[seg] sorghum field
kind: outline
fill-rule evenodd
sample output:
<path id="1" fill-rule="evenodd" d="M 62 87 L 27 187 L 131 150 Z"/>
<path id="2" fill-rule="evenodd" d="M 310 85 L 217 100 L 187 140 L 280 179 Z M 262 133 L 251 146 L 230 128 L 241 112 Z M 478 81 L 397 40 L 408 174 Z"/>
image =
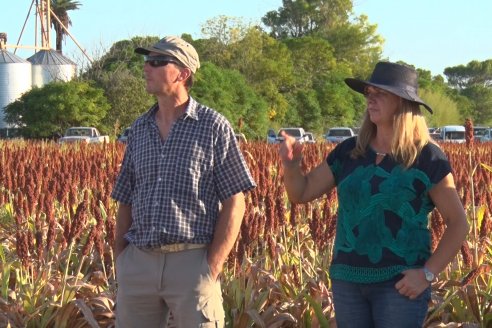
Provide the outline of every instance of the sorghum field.
<path id="1" fill-rule="evenodd" d="M 60 145 L 53 142 L 13 141 L 0 141 L 0 327 L 114 327 L 115 276 L 112 247 L 114 237 L 116 205 L 109 197 L 124 152 L 124 145 L 117 143 L 98 145 Z M 334 327 L 334 313 L 331 301 L 328 269 L 336 219 L 337 194 L 333 193 L 309 205 L 293 205 L 288 202 L 282 183 L 282 175 L 276 146 L 263 143 L 247 143 L 241 147 L 259 187 L 247 195 L 247 211 L 239 238 L 226 266 L 223 278 L 223 291 L 228 327 Z M 470 233 L 459 254 L 433 285 L 433 296 L 425 327 L 492 327 L 492 279 L 491 274 L 492 252 L 491 238 L 492 222 L 492 143 L 470 144 L 441 144 L 452 164 L 458 190 L 467 211 Z M 303 168 L 308 169 L 318 164 L 333 146 L 319 143 L 306 146 Z M 435 210 L 430 217 L 434 247 L 443 232 L 443 219 Z"/>

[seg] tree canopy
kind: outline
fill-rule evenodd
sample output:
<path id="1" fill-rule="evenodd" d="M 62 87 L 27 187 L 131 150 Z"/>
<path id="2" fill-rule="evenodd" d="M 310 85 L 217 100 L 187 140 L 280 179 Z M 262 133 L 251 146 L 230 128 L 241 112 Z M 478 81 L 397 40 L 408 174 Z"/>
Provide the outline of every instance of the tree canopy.
<path id="1" fill-rule="evenodd" d="M 101 128 L 101 123 L 106 115 L 109 105 L 103 93 L 102 89 L 92 87 L 88 82 L 72 81 L 68 82 L 53 82 L 46 85 L 41 88 L 36 87 L 25 93 L 17 100 L 5 107 L 5 121 L 19 127 L 23 136 L 34 138 L 49 138 L 56 134 L 62 133 L 68 128 L 72 126 L 93 126 Z"/>
<path id="2" fill-rule="evenodd" d="M 334 28 L 347 21 L 352 12 L 352 0 L 282 0 L 282 6 L 276 11 L 270 11 L 262 18 L 262 22 L 271 29 L 271 35 L 277 39 L 296 38 L 323 32 Z"/>
<path id="3" fill-rule="evenodd" d="M 192 89 L 192 95 L 199 101 L 223 114 L 231 123 L 236 130 L 244 133 L 250 136 L 258 137 L 262 136 L 268 127 L 267 104 L 247 83 L 244 77 L 237 71 L 220 68 L 211 63 L 205 62 L 202 66 L 199 71 L 194 85 Z"/>
<path id="4" fill-rule="evenodd" d="M 115 71 L 108 71 L 99 76 L 97 81 L 97 85 L 102 88 L 110 106 L 108 113 L 102 122 L 105 127 L 113 133 L 110 134 L 118 135 L 127 127 L 131 125 L 133 121 L 152 106 L 155 102 L 155 98 L 147 93 L 145 89 L 145 81 L 139 76 L 135 76 L 128 68 L 122 67 Z"/>
<path id="5" fill-rule="evenodd" d="M 492 87 L 492 59 L 481 62 L 477 61 L 472 61 L 465 65 L 461 65 L 445 68 L 444 73 L 448 80 L 450 86 L 461 90 L 471 86 L 478 85 L 485 87 Z"/>
<path id="6" fill-rule="evenodd" d="M 193 44 L 199 54 L 202 67 L 196 74 L 191 94 L 200 101 L 224 114 L 234 126 L 249 138 L 262 138 L 270 127 L 277 129 L 283 126 L 299 126 L 319 134 L 334 126 L 358 126 L 365 109 L 365 98 L 345 85 L 344 79 L 348 77 L 367 79 L 378 61 L 382 60 L 383 38 L 377 34 L 377 25 L 370 23 L 366 15 L 356 16 L 353 12 L 353 0 L 284 0 L 278 10 L 267 12 L 262 19 L 264 26 L 257 26 L 234 17 L 220 16 L 207 20 L 202 26 L 202 38 L 194 40 L 190 34 L 183 34 L 182 38 Z M 98 115 L 99 128 L 107 132 L 117 134 L 150 106 L 156 100 L 145 92 L 143 74 L 143 57 L 134 53 L 135 47 L 152 45 L 161 38 L 156 36 L 135 36 L 130 39 L 117 41 L 78 77 L 104 94 L 106 115 Z M 429 125 L 435 126 L 453 123 L 461 124 L 467 116 L 482 124 L 492 123 L 492 60 L 477 61 L 445 69 L 446 78 L 418 68 L 420 95 L 434 110 L 435 114 L 427 117 Z M 42 131 L 55 130 L 61 113 L 53 113 L 53 126 L 36 127 L 35 121 L 27 121 L 22 112 L 24 103 L 17 103 L 9 118 L 33 135 L 39 135 Z M 77 1 L 57 0 L 59 4 L 79 5 Z M 84 109 L 72 113 L 78 123 Z M 63 95 L 65 90 L 57 89 Z M 70 119 L 64 116 L 64 123 Z"/>
<path id="7" fill-rule="evenodd" d="M 92 63 L 88 70 L 82 74 L 82 79 L 93 80 L 97 80 L 106 72 L 114 72 L 120 70 L 128 70 L 135 76 L 142 77 L 143 57 L 140 55 L 134 52 L 135 48 L 142 46 L 144 47 L 152 45 L 159 41 L 159 38 L 155 36 L 140 37 L 136 36 L 129 40 L 121 40 L 113 44 L 108 51 Z"/>
<path id="8" fill-rule="evenodd" d="M 454 89 L 454 92 L 450 92 L 458 103 L 463 105 L 461 111 L 463 116 L 472 118 L 475 123 L 485 125 L 492 124 L 492 59 L 481 62 L 477 61 L 472 61 L 465 65 L 460 65 L 453 67 L 448 67 L 443 71 L 447 78 L 449 86 Z M 463 97 L 467 99 L 465 101 Z"/>

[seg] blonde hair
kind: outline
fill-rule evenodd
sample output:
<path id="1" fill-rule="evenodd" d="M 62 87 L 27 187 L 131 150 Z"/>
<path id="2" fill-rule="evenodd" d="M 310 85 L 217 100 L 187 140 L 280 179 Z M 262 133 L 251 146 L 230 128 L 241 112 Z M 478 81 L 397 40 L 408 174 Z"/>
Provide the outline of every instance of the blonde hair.
<path id="1" fill-rule="evenodd" d="M 391 149 L 390 154 L 394 159 L 402 164 L 406 168 L 410 167 L 414 162 L 421 151 L 426 144 L 434 142 L 430 136 L 426 122 L 418 104 L 402 98 L 400 98 L 400 104 L 399 109 L 394 117 L 393 126 L 394 131 L 393 138 L 391 142 Z M 376 134 L 376 125 L 370 121 L 367 111 L 366 111 L 357 139 L 356 146 L 351 153 L 352 158 L 364 156 L 372 139 Z"/>

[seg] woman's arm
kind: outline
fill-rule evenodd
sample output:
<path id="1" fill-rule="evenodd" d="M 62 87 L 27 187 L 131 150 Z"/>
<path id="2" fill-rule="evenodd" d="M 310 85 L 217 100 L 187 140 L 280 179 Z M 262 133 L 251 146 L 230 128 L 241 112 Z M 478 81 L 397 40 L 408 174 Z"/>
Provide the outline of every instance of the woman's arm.
<path id="1" fill-rule="evenodd" d="M 458 252 L 469 231 L 469 227 L 467 221 L 466 214 L 460 199 L 457 193 L 452 174 L 450 172 L 446 177 L 430 190 L 429 194 L 444 220 L 446 227 L 445 231 L 434 252 L 425 265 L 430 271 L 436 275 L 442 271 L 453 259 Z"/>
<path id="2" fill-rule="evenodd" d="M 436 276 L 451 262 L 458 252 L 469 230 L 465 212 L 456 190 L 452 174 L 450 173 L 429 191 L 429 195 L 439 211 L 445 222 L 446 228 L 434 252 L 426 262 L 425 267 Z M 413 299 L 422 293 L 430 284 L 425 278 L 425 272 L 421 269 L 411 269 L 403 272 L 404 276 L 395 286 L 401 294 Z"/>
<path id="3" fill-rule="evenodd" d="M 301 171 L 300 164 L 302 157 L 302 145 L 297 142 L 294 138 L 283 133 L 284 140 L 280 146 L 279 153 L 283 165 L 284 173 L 284 183 L 290 201 L 294 203 L 305 203 L 311 201 L 320 197 L 331 190 L 335 186 L 335 182 L 333 174 L 326 161 L 324 161 L 304 176 Z"/>

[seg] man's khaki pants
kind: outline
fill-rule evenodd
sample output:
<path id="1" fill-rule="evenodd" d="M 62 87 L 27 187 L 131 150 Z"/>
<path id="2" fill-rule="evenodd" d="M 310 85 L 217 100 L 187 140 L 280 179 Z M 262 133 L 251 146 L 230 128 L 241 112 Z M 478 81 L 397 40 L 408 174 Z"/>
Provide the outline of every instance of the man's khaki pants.
<path id="1" fill-rule="evenodd" d="M 151 328 L 166 328 L 170 310 L 172 312 L 173 320 L 177 328 L 205 327 L 224 327 L 224 313 L 220 284 L 219 280 L 212 280 L 207 260 L 207 252 L 205 248 L 165 253 L 158 251 L 140 249 L 130 244 L 123 251 L 116 260 L 117 279 L 118 287 L 116 303 L 116 328 L 138 328 L 142 327 Z"/>

